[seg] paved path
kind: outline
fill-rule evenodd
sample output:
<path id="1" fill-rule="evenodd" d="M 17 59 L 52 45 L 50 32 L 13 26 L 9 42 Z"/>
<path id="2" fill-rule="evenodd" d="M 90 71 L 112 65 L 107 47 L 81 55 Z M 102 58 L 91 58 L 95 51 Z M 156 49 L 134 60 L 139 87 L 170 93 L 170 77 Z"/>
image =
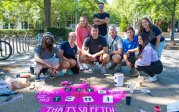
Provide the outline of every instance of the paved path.
<path id="1" fill-rule="evenodd" d="M 174 102 L 179 100 L 179 55 L 178 50 L 170 50 L 164 49 L 164 51 L 161 59 L 163 63 L 164 67 L 164 71 L 158 76 L 158 81 L 154 83 L 144 83 L 143 85 L 147 87 L 151 92 L 151 96 L 146 94 L 135 92 L 135 93 L 131 95 L 129 92 L 129 88 L 126 87 L 126 83 L 127 84 L 137 79 L 135 78 L 130 76 L 128 67 L 123 67 L 123 72 L 125 75 L 125 83 L 124 87 L 114 87 L 113 82 L 113 75 L 106 76 L 102 75 L 101 75 L 99 71 L 95 71 L 97 72 L 91 74 L 82 72 L 81 71 L 79 75 L 69 76 L 65 76 L 60 78 L 52 79 L 47 78 L 46 81 L 47 86 L 40 86 L 42 84 L 39 82 L 34 82 L 33 77 L 30 79 L 31 83 L 31 85 L 38 85 L 39 87 L 38 90 L 30 90 L 29 87 L 28 87 L 24 89 L 18 90 L 19 94 L 23 94 L 23 100 L 18 100 L 3 106 L 4 107 L 0 107 L 0 112 L 36 112 L 40 110 L 41 106 L 36 100 L 34 95 L 40 90 L 45 88 L 46 89 L 51 89 L 59 87 L 59 84 L 61 81 L 68 80 L 75 84 L 83 80 L 84 81 L 90 82 L 91 85 L 100 85 L 105 87 L 108 88 L 123 89 L 127 91 L 127 95 L 128 95 L 132 96 L 132 101 L 130 106 L 125 105 L 125 100 L 123 100 L 118 104 L 117 105 L 118 112 L 139 112 L 140 108 L 148 112 L 152 112 L 153 110 L 153 106 L 156 105 L 160 105 L 162 109 L 162 112 L 166 112 L 166 104 Z M 0 61 L 0 66 L 1 70 L 2 68 L 8 71 L 5 75 L 0 76 L 3 80 L 6 76 L 15 77 L 15 75 L 24 72 L 28 72 L 31 64 L 31 61 L 29 61 L 33 58 L 33 54 L 31 51 L 30 53 L 26 53 L 22 55 L 17 55 L 5 61 L 1 62 Z M 114 74 L 116 72 L 108 70 L 107 72 L 110 74 Z"/>

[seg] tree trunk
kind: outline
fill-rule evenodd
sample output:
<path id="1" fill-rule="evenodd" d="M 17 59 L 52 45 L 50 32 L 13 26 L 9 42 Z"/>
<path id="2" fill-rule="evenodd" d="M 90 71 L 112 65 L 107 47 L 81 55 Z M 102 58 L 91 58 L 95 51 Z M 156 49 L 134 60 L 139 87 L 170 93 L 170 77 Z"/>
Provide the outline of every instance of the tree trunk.
<path id="1" fill-rule="evenodd" d="M 45 19 L 44 28 L 46 32 L 47 28 L 51 26 L 51 15 L 50 10 L 51 12 L 50 8 L 51 10 L 50 6 L 51 8 L 51 0 L 44 0 L 44 11 Z"/>
<path id="2" fill-rule="evenodd" d="M 173 3 L 172 17 L 171 24 L 171 42 L 174 42 L 174 37 L 175 23 L 175 14 L 176 4 L 176 0 L 174 0 Z"/>

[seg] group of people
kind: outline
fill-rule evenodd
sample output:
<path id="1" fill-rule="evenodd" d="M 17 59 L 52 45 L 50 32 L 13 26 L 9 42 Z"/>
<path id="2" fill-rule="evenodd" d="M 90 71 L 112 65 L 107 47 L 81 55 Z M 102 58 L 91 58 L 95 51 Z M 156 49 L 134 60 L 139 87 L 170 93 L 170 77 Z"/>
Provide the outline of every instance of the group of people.
<path id="1" fill-rule="evenodd" d="M 96 14 L 94 14 L 94 24 L 92 25 L 89 24 L 86 17 L 82 16 L 80 19 L 79 23 L 76 27 L 75 32 L 70 32 L 69 34 L 68 41 L 64 41 L 60 46 L 60 48 L 54 47 L 54 37 L 51 33 L 47 32 L 42 36 L 42 43 L 38 45 L 35 49 L 34 58 L 36 63 L 34 64 L 35 72 L 36 76 L 41 72 L 42 68 L 47 68 L 50 72 L 50 77 L 59 76 L 63 76 L 64 74 L 61 69 L 66 69 L 66 73 L 70 75 L 74 74 L 78 74 L 80 69 L 86 69 L 86 67 L 90 70 L 94 65 L 98 64 L 101 69 L 101 73 L 106 73 L 106 66 L 110 64 L 109 69 L 113 69 L 117 66 L 117 72 L 121 72 L 121 67 L 126 65 L 130 67 L 130 71 L 133 72 L 136 68 L 138 71 L 142 71 L 150 75 L 148 79 L 151 82 L 157 80 L 156 74 L 162 73 L 163 66 L 160 59 L 165 41 L 164 37 L 161 36 L 161 30 L 156 26 L 152 24 L 148 18 L 143 18 L 141 21 L 139 30 L 138 35 L 135 35 L 135 30 L 131 27 L 126 28 L 127 39 L 123 40 L 119 35 L 117 35 L 116 27 L 112 25 L 108 29 L 108 24 L 110 16 L 108 13 L 104 12 L 104 6 L 103 2 L 98 4 L 99 12 Z M 84 66 L 89 64 L 90 66 Z"/>

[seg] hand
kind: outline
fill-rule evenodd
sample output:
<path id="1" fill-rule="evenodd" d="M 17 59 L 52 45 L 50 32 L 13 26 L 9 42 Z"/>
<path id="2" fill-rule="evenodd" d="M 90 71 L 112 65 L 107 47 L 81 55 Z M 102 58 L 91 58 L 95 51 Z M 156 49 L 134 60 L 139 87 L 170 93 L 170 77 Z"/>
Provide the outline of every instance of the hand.
<path id="1" fill-rule="evenodd" d="M 91 61 L 96 61 L 97 60 L 95 56 L 96 55 L 92 55 L 90 56 L 89 56 Z"/>
<path id="2" fill-rule="evenodd" d="M 138 68 L 137 64 L 136 66 L 135 64 L 135 68 Z"/>
<path id="3" fill-rule="evenodd" d="M 130 52 L 130 51 L 126 51 L 128 52 L 126 53 L 129 58 Z"/>
<path id="4" fill-rule="evenodd" d="M 126 65 L 129 67 L 133 66 L 132 65 L 129 61 L 126 61 Z"/>

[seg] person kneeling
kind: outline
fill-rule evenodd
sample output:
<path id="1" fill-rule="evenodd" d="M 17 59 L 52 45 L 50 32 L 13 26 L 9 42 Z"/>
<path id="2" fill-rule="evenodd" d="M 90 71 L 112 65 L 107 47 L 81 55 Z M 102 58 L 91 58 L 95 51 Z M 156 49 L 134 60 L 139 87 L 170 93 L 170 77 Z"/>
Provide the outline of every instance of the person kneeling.
<path id="1" fill-rule="evenodd" d="M 75 32 L 70 32 L 69 34 L 68 41 L 64 41 L 61 45 L 60 48 L 62 52 L 64 62 L 65 61 L 67 62 L 63 64 L 70 67 L 67 69 L 66 73 L 70 75 L 77 74 L 79 73 L 79 65 L 78 65 L 76 57 L 77 53 L 77 47 L 75 43 L 76 40 L 76 36 Z"/>
<path id="2" fill-rule="evenodd" d="M 139 44 L 138 47 L 139 54 L 138 58 L 135 63 L 135 67 L 138 71 L 142 71 L 150 75 L 148 79 L 147 80 L 148 82 L 152 82 L 157 81 L 157 75 L 155 74 L 160 74 L 163 70 L 163 66 L 156 52 L 151 46 L 149 43 L 149 39 L 148 39 L 146 34 L 142 33 L 140 35 L 139 33 L 138 44 Z"/>
<path id="3" fill-rule="evenodd" d="M 37 79 L 39 79 L 40 72 L 42 72 L 43 68 L 44 68 L 50 72 L 50 77 L 53 77 L 57 75 L 64 75 L 62 71 L 61 70 L 61 69 L 65 69 L 69 67 L 65 66 L 62 67 L 61 65 L 65 62 L 61 62 L 64 60 L 62 60 L 62 56 L 59 49 L 53 45 L 54 41 L 54 36 L 49 32 L 47 32 L 43 34 L 42 39 L 42 43 L 37 45 L 35 48 L 34 53 L 34 57 L 35 61 L 33 65 L 34 67 L 34 74 L 35 74 Z M 55 55 L 56 53 L 56 57 Z"/>
<path id="4" fill-rule="evenodd" d="M 109 29 L 109 34 L 107 38 L 108 46 L 108 53 L 110 57 L 110 60 L 112 60 L 112 63 L 110 67 L 109 65 L 109 69 L 114 69 L 118 64 L 117 72 L 120 72 L 121 71 L 121 67 L 120 63 L 122 59 L 122 51 L 123 41 L 121 37 L 117 35 L 116 27 L 114 26 L 110 26 Z"/>
<path id="5" fill-rule="evenodd" d="M 98 26 L 96 25 L 92 25 L 91 34 L 92 36 L 89 37 L 85 39 L 84 44 L 83 42 L 82 53 L 80 57 L 80 61 L 83 63 L 92 64 L 96 62 L 99 62 L 101 65 L 101 73 L 106 73 L 105 66 L 109 61 L 109 56 L 106 52 L 108 48 L 107 42 L 105 38 L 102 36 L 98 35 L 99 29 L 98 31 Z"/>

